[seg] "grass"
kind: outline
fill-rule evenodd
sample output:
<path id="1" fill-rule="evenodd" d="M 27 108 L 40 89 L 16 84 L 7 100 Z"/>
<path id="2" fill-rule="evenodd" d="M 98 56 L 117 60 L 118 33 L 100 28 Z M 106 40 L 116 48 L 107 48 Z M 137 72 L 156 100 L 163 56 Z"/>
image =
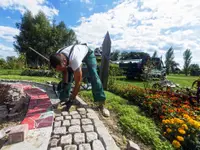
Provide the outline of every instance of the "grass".
<path id="1" fill-rule="evenodd" d="M 171 145 L 168 141 L 160 139 L 161 135 L 159 129 L 155 124 L 153 120 L 145 116 L 141 111 L 139 107 L 135 106 L 129 104 L 128 101 L 114 94 L 109 92 L 105 92 L 107 98 L 106 103 L 107 108 L 117 115 L 118 120 L 117 120 L 125 135 L 129 135 L 133 136 L 135 135 L 141 139 L 145 144 L 152 145 L 153 149 L 160 150 L 169 150 L 173 149 Z M 91 91 L 81 91 L 80 94 L 81 97 L 88 102 L 91 103 L 92 99 L 92 95 Z"/>
<path id="2" fill-rule="evenodd" d="M 41 77 L 31 76 L 27 76 L 13 75 L 0 75 L 0 79 L 4 79 L 17 80 L 24 80 L 33 81 L 37 82 L 44 83 L 47 81 L 59 82 L 59 79 L 58 79 L 51 77 Z"/>
<path id="3" fill-rule="evenodd" d="M 168 75 L 167 78 L 169 80 L 180 85 L 182 87 L 191 87 L 193 82 L 200 77 L 194 76 L 186 76 L 182 74 L 178 75 Z"/>
<path id="4" fill-rule="evenodd" d="M 0 71 L 0 75 L 20 75 L 22 71 L 23 70 L 15 69 L 1 69 Z"/>
<path id="5" fill-rule="evenodd" d="M 167 79 L 175 83 L 180 85 L 182 87 L 191 87 L 193 82 L 200 77 L 194 76 L 186 76 L 182 74 L 178 75 L 179 74 L 171 74 L 173 75 L 169 75 L 168 74 Z M 119 76 L 121 77 L 116 77 L 116 83 L 123 85 L 125 85 L 129 84 L 143 88 L 144 88 L 144 82 L 140 81 L 132 80 L 127 80 L 125 76 Z"/>

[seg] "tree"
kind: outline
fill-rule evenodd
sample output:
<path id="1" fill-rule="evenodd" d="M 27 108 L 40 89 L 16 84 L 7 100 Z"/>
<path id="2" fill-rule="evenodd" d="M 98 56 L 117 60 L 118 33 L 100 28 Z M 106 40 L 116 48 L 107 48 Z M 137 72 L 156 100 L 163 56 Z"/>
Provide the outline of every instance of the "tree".
<path id="1" fill-rule="evenodd" d="M 5 59 L 1 58 L 0 59 L 0 69 L 4 69 L 6 67 L 6 63 Z"/>
<path id="2" fill-rule="evenodd" d="M 170 47 L 170 49 L 166 52 L 165 56 L 166 58 L 165 62 L 166 68 L 166 73 L 169 74 L 171 67 L 174 61 L 174 51 L 172 47 Z"/>
<path id="3" fill-rule="evenodd" d="M 117 50 L 112 53 L 111 54 L 111 60 L 114 61 L 118 60 L 119 58 L 120 51 Z"/>
<path id="4" fill-rule="evenodd" d="M 63 21 L 56 25 L 54 20 L 52 27 L 49 21 L 43 12 L 39 12 L 36 16 L 33 16 L 30 11 L 28 11 L 21 17 L 21 22 L 16 24 L 16 26 L 20 31 L 19 35 L 15 36 L 16 41 L 14 44 L 15 50 L 21 54 L 25 54 L 26 62 L 29 65 L 40 66 L 48 63 L 45 60 L 29 49 L 29 47 L 31 47 L 39 52 L 43 55 L 47 57 L 52 53 L 53 53 L 60 48 L 64 46 L 67 46 L 73 44 L 77 42 L 76 37 L 76 36 L 73 30 L 67 28 Z"/>
<path id="5" fill-rule="evenodd" d="M 186 76 L 188 76 L 191 62 L 192 57 L 192 53 L 191 53 L 190 49 L 186 49 L 184 53 L 183 52 L 184 64 L 184 72 Z"/>
<path id="6" fill-rule="evenodd" d="M 153 51 L 155 52 L 153 53 L 152 58 L 159 57 L 157 55 L 157 51 Z"/>
<path id="7" fill-rule="evenodd" d="M 172 61 L 171 64 L 170 70 L 171 68 L 172 73 L 176 73 L 177 70 L 179 70 L 179 65 L 180 67 L 179 63 L 178 63 L 174 61 Z"/>
<path id="8" fill-rule="evenodd" d="M 142 59 L 150 56 L 149 55 L 148 53 L 140 52 L 122 52 L 121 54 L 121 58 L 122 60 L 135 59 Z"/>
<path id="9" fill-rule="evenodd" d="M 193 76 L 199 76 L 200 74 L 200 68 L 198 64 L 191 64 L 190 67 L 190 75 Z"/>

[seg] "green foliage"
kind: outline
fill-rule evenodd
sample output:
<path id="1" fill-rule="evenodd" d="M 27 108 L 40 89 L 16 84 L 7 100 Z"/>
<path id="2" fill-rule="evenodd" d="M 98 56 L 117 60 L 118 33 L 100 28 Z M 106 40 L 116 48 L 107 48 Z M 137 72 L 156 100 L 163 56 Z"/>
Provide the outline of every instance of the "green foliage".
<path id="1" fill-rule="evenodd" d="M 120 51 L 117 50 L 111 53 L 111 58 L 109 58 L 113 61 L 115 61 L 119 59 Z"/>
<path id="2" fill-rule="evenodd" d="M 165 63 L 166 67 L 166 73 L 169 74 L 171 68 L 174 61 L 174 51 L 172 47 L 166 52 L 165 58 L 166 57 Z"/>
<path id="3" fill-rule="evenodd" d="M 122 76 L 123 75 L 123 71 L 120 67 L 119 69 L 119 65 L 115 64 L 109 64 L 109 75 L 114 76 Z"/>
<path id="4" fill-rule="evenodd" d="M 43 77 L 31 76 L 27 76 L 13 75 L 8 75 L 10 76 L 6 75 L 0 75 L 0 79 L 16 80 L 24 80 L 37 82 L 44 83 L 48 81 L 50 81 L 57 82 L 57 84 L 60 80 L 56 78 L 48 77 Z"/>
<path id="5" fill-rule="evenodd" d="M 134 59 L 141 59 L 145 57 L 150 57 L 148 53 L 140 52 L 122 52 L 121 55 L 121 60 Z"/>
<path id="6" fill-rule="evenodd" d="M 13 56 L 10 57 L 9 55 L 6 60 L 2 59 L 0 59 L 0 68 L 3 69 L 23 69 L 25 65 L 25 59 L 23 54 L 22 54 L 17 58 Z"/>
<path id="7" fill-rule="evenodd" d="M 193 76 L 200 76 L 200 68 L 198 64 L 191 64 L 189 69 L 190 71 L 190 75 Z"/>
<path id="8" fill-rule="evenodd" d="M 152 145 L 153 149 L 160 150 L 171 150 L 173 149 L 171 145 L 168 141 L 164 141 L 160 139 L 161 134 L 160 136 L 159 130 L 156 126 L 154 122 L 150 119 L 143 115 L 141 111 L 138 107 L 128 104 L 128 101 L 116 95 L 109 92 L 105 92 L 107 98 L 106 100 L 106 104 L 107 108 L 114 112 L 117 116 L 120 126 L 125 134 L 127 135 L 131 135 L 132 137 L 136 136 L 140 138 L 145 144 Z M 87 91 L 83 91 L 79 94 L 85 99 L 83 100 L 91 101 L 92 93 Z"/>
<path id="9" fill-rule="evenodd" d="M 23 70 L 18 69 L 14 70 L 16 69 L 0 69 L 0 75 L 20 75 L 22 71 Z"/>
<path id="10" fill-rule="evenodd" d="M 76 37 L 76 36 L 73 30 L 69 29 L 65 26 L 64 22 L 60 22 L 57 26 L 53 21 L 53 26 L 51 26 L 49 21 L 43 12 L 39 12 L 36 16 L 33 16 L 30 11 L 27 11 L 22 17 L 21 22 L 16 24 L 17 27 L 20 31 L 19 35 L 15 36 L 16 41 L 14 45 L 16 51 L 20 53 L 24 53 L 26 56 L 26 63 L 30 66 L 39 66 L 47 64 L 46 60 L 45 60 L 29 49 L 29 47 L 31 47 L 39 52 L 48 58 L 49 56 L 60 48 L 64 46 L 67 46 L 76 42 L 77 42 Z"/>
<path id="11" fill-rule="evenodd" d="M 38 70 L 28 69 L 24 69 L 26 70 L 22 71 L 21 75 L 24 76 L 36 76 L 51 77 L 55 77 L 56 76 L 56 72 L 54 72 L 50 70 Z"/>
<path id="12" fill-rule="evenodd" d="M 3 69 L 6 67 L 6 61 L 2 58 L 0 58 L 0 68 Z"/>
<path id="13" fill-rule="evenodd" d="M 190 67 L 191 60 L 192 58 L 192 54 L 190 50 L 191 49 L 186 49 L 184 53 L 183 52 L 184 64 L 184 72 L 186 76 L 188 76 Z"/>

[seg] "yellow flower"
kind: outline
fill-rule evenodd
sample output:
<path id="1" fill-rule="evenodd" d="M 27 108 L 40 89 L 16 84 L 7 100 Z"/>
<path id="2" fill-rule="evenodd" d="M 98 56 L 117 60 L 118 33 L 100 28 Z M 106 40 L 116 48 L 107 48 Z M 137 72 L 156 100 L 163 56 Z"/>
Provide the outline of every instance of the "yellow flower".
<path id="1" fill-rule="evenodd" d="M 169 129 L 171 128 L 167 128 L 166 132 L 167 131 L 169 133 L 173 130 Z"/>
<path id="2" fill-rule="evenodd" d="M 176 118 L 174 119 L 175 123 L 183 124 L 184 122 L 184 121 L 178 118 Z"/>
<path id="3" fill-rule="evenodd" d="M 183 124 L 182 127 L 186 130 L 188 130 L 188 126 L 185 124 Z"/>
<path id="4" fill-rule="evenodd" d="M 187 119 L 190 119 L 189 115 L 185 114 L 182 116 Z"/>
<path id="5" fill-rule="evenodd" d="M 186 133 L 184 129 L 180 128 L 178 128 L 179 133 L 181 134 L 185 134 Z"/>
<path id="6" fill-rule="evenodd" d="M 184 141 L 184 138 L 181 136 L 179 136 L 175 137 L 179 140 L 177 141 Z"/>
<path id="7" fill-rule="evenodd" d="M 181 144 L 180 145 L 179 141 L 175 140 L 173 140 L 172 145 L 176 148 L 180 148 Z"/>
<path id="8" fill-rule="evenodd" d="M 164 132 L 164 136 L 165 135 L 168 133 Z"/>
<path id="9" fill-rule="evenodd" d="M 199 129 L 200 127 L 200 122 L 199 124 L 196 120 L 194 123 L 195 124 L 193 124 L 196 129 Z"/>
<path id="10" fill-rule="evenodd" d="M 175 123 L 174 119 L 171 119 L 170 122 L 170 124 L 174 124 Z"/>
<path id="11" fill-rule="evenodd" d="M 188 119 L 188 122 L 192 125 L 194 125 L 195 121 L 192 119 Z"/>
<path id="12" fill-rule="evenodd" d="M 162 120 L 162 123 L 165 124 L 168 122 L 166 120 Z"/>
<path id="13" fill-rule="evenodd" d="M 166 120 L 162 120 L 162 123 L 167 124 L 171 123 L 170 122 L 167 118 Z"/>

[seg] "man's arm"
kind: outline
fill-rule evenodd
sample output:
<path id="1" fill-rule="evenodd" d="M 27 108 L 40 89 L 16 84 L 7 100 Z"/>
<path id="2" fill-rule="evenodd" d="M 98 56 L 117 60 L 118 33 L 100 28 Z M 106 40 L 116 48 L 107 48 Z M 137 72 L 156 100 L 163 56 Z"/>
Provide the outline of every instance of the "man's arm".
<path id="1" fill-rule="evenodd" d="M 75 86 L 72 93 L 72 97 L 70 98 L 75 99 L 79 91 L 81 83 L 82 77 L 82 70 L 80 66 L 75 72 L 74 70 L 74 74 Z"/>

